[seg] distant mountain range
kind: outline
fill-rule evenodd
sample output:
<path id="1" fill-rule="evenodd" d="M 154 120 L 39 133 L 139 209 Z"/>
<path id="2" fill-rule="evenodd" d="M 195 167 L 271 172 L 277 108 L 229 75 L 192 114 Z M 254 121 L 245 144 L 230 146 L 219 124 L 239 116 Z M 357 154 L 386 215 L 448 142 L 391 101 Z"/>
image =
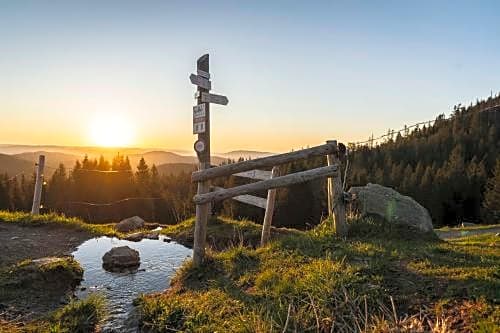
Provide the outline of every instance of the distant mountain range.
<path id="1" fill-rule="evenodd" d="M 77 160 L 82 160 L 86 154 L 91 158 L 98 158 L 102 155 L 109 161 L 118 153 L 128 156 L 132 167 L 135 168 L 143 156 L 149 166 L 156 165 L 160 173 L 168 174 L 172 173 L 177 174 L 182 171 L 187 172 L 193 171 L 198 161 L 196 156 L 192 155 L 184 155 L 168 151 L 137 148 L 112 148 L 90 147 L 55 146 L 47 145 L 41 146 L 27 145 L 12 145 L 0 144 L 0 174 L 6 173 L 10 175 L 15 175 L 22 172 L 30 174 L 34 171 L 34 165 L 38 160 L 38 155 L 45 155 L 46 175 L 51 175 L 62 162 L 68 169 L 72 168 Z M 247 159 L 268 156 L 273 153 L 247 150 L 238 150 L 226 153 L 218 154 L 220 156 L 212 156 L 212 164 L 217 165 L 229 159 L 236 160 L 241 157 Z"/>

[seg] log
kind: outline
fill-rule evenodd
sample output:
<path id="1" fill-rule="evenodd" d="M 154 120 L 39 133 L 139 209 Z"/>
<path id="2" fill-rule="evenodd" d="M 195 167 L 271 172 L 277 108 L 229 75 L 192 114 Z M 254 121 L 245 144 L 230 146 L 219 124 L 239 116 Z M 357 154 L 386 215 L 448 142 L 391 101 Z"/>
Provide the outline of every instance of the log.
<path id="1" fill-rule="evenodd" d="M 271 171 L 261 170 L 259 170 L 255 169 L 257 170 L 253 170 L 237 173 L 233 175 L 236 176 L 246 178 L 259 180 L 263 180 L 270 179 L 271 177 Z"/>
<path id="2" fill-rule="evenodd" d="M 337 165 L 323 167 L 314 169 L 295 173 L 270 179 L 226 189 L 219 191 L 195 195 L 194 202 L 198 205 L 210 202 L 220 201 L 240 195 L 254 193 L 260 191 L 289 186 L 295 184 L 307 182 L 319 178 L 338 176 L 338 169 Z"/>
<path id="3" fill-rule="evenodd" d="M 337 151 L 336 141 L 333 141 L 319 146 L 288 153 L 281 154 L 230 164 L 204 170 L 195 171 L 192 175 L 192 181 L 195 182 L 205 181 L 211 179 L 224 176 L 228 176 L 233 174 L 261 168 L 277 166 L 302 159 L 306 159 L 317 156 L 321 156 L 331 154 Z"/>

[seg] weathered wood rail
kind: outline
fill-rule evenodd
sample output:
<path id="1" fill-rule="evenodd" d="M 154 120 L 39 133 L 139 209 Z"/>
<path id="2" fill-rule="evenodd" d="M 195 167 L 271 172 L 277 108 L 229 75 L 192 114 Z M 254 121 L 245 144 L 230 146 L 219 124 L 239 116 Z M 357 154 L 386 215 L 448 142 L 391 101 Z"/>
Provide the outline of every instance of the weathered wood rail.
<path id="1" fill-rule="evenodd" d="M 337 146 L 336 141 L 330 141 L 323 145 L 293 152 L 275 155 L 226 165 L 213 168 L 196 171 L 192 174 L 192 181 L 197 182 L 204 181 L 233 174 L 256 169 L 276 166 L 296 161 L 302 159 L 307 159 L 312 157 L 329 155 L 337 152 Z"/>
<path id="2" fill-rule="evenodd" d="M 197 204 L 201 204 L 220 201 L 238 196 L 276 188 L 285 187 L 292 185 L 306 182 L 320 178 L 333 177 L 337 174 L 338 168 L 337 164 L 329 166 L 318 168 L 269 179 L 249 184 L 242 185 L 228 189 L 224 189 L 204 194 L 198 194 L 194 196 L 194 202 Z"/>

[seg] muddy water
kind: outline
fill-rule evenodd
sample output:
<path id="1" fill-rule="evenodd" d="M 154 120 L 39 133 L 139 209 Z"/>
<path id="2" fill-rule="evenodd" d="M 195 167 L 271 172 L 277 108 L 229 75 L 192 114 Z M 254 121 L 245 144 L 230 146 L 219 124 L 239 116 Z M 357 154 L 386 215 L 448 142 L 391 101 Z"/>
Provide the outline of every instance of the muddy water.
<path id="1" fill-rule="evenodd" d="M 173 275 L 178 267 L 192 254 L 192 250 L 174 242 L 164 242 L 161 235 L 159 240 L 144 239 L 139 242 L 134 242 L 107 237 L 100 237 L 89 240 L 80 245 L 73 254 L 84 270 L 84 279 L 77 290 L 77 298 L 83 298 L 90 293 L 98 291 L 103 293 L 106 297 L 108 305 L 108 317 L 102 329 L 103 332 L 137 332 L 136 314 L 132 303 L 134 299 L 142 293 L 148 293 L 161 291 L 167 288 Z M 112 248 L 118 246 L 127 246 L 139 251 L 141 262 L 140 268 L 136 272 L 120 273 L 113 273 L 105 271 L 102 267 L 102 256 Z"/>

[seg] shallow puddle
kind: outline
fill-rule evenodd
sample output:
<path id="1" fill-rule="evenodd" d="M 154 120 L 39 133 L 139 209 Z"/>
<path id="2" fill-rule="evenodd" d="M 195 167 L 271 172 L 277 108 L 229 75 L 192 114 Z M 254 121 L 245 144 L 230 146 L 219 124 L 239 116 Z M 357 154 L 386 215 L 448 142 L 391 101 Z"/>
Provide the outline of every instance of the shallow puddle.
<path id="1" fill-rule="evenodd" d="M 142 293 L 148 293 L 161 291 L 167 288 L 174 273 L 182 264 L 184 260 L 192 255 L 192 250 L 174 242 L 164 242 L 164 237 L 160 236 L 159 240 L 144 239 L 139 242 L 134 242 L 107 237 L 100 237 L 88 240 L 79 246 L 73 254 L 74 258 L 78 261 L 84 270 L 84 279 L 78 288 L 76 294 L 78 298 L 83 298 L 89 293 L 99 291 L 106 296 L 108 307 L 108 317 L 102 329 L 103 332 L 137 332 L 137 324 L 132 303 L 134 299 Z M 141 265 L 136 273 L 113 273 L 106 271 L 102 268 L 102 256 L 112 248 L 125 245 L 140 252 Z"/>

